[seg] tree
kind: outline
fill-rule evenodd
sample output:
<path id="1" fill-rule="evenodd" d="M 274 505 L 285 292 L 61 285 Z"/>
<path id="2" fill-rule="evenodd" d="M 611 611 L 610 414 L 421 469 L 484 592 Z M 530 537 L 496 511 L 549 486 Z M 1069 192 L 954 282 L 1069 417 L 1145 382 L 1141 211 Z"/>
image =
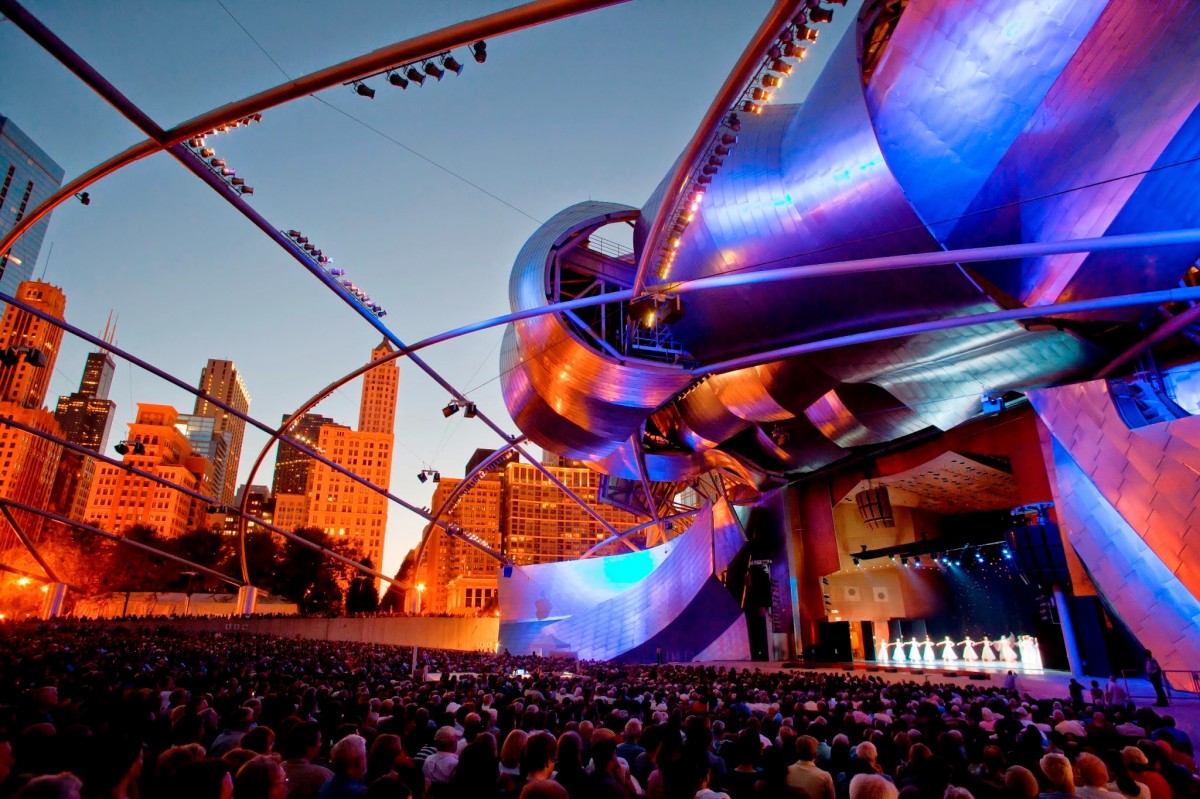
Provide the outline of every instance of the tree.
<path id="1" fill-rule="evenodd" d="M 351 567 L 290 539 L 283 548 L 283 557 L 277 565 L 272 589 L 281 596 L 296 603 L 303 614 L 317 614 L 340 613 L 343 608 L 343 600 L 352 580 Z M 351 549 L 339 541 L 334 540 L 319 528 L 298 528 L 294 533 L 306 540 L 352 558 Z"/>
<path id="2" fill-rule="evenodd" d="M 375 579 L 359 572 L 352 578 L 345 602 L 345 609 L 348 616 L 361 613 L 375 613 L 379 607 L 379 594 L 375 587 Z M 373 568 L 371 558 L 364 558 L 360 563 L 368 568 Z"/>

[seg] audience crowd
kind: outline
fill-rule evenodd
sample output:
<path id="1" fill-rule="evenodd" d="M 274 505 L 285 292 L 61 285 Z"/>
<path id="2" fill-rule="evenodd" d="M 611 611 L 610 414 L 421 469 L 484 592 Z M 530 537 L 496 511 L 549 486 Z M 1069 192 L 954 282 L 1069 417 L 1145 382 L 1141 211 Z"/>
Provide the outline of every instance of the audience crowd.
<path id="1" fill-rule="evenodd" d="M 0 799 L 342 799 L 408 797 L 621 799 L 641 795 L 674 799 L 788 797 L 815 799 L 1185 799 L 1198 793 L 1191 740 L 1168 716 L 1131 704 L 1124 693 L 1072 689 L 1064 698 L 1032 697 L 988 683 L 962 685 L 884 680 L 877 672 L 804 670 L 765 671 L 698 666 L 636 666 L 430 650 L 414 654 L 411 648 L 227 634 L 184 635 L 176 631 L 64 623 L 9 627 L 0 655 Z"/>

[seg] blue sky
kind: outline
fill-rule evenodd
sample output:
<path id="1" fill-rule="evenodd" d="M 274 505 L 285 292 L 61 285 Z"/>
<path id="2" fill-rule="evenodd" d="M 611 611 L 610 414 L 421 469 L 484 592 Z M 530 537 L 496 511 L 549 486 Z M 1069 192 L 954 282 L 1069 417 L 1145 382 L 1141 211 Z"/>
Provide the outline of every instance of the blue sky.
<path id="1" fill-rule="evenodd" d="M 406 342 L 507 311 L 507 281 L 513 258 L 540 221 L 579 200 L 598 199 L 641 205 L 680 151 L 770 4 L 763 0 L 638 0 L 488 41 L 488 63 L 478 66 L 463 53 L 464 73 L 401 92 L 376 78 L 377 97 L 370 101 L 341 86 L 266 112 L 262 123 L 210 141 L 255 190 L 251 203 L 278 227 L 300 229 L 388 311 L 387 323 Z M 235 360 L 251 393 L 251 414 L 273 424 L 326 384 L 364 362 L 380 336 L 189 172 L 160 153 L 94 185 L 90 207 L 69 203 L 54 213 L 36 273 L 66 290 L 68 321 L 99 334 L 111 309 L 119 315 L 118 344 L 193 384 L 210 356 Z M 28 2 L 27 7 L 164 127 L 279 83 L 284 76 L 214 0 L 100 3 Z M 488 0 L 419 2 L 222 1 L 290 76 L 304 74 L 423 32 L 515 4 Z M 0 23 L 0 109 L 64 167 L 69 179 L 143 137 L 6 20 Z M 470 452 L 498 441 L 479 421 L 441 417 L 446 394 L 413 366 L 402 362 L 392 491 L 418 505 L 428 505 L 433 486 L 414 479 L 422 467 L 460 475 Z M 513 432 L 498 389 L 499 328 L 430 349 L 425 360 Z M 111 397 L 118 405 L 112 441 L 119 440 L 138 402 L 164 402 L 190 412 L 193 397 L 125 363 L 119 363 Z M 784 102 L 800 100 L 852 12 L 837 7 L 834 23 L 779 96 Z M 389 515 L 385 570 L 392 571 L 419 537 L 423 520 L 394 506 Z M 69 338 L 50 383 L 53 395 L 75 390 L 88 347 Z M 357 422 L 358 387 L 352 384 L 316 409 L 349 425 Z M 247 430 L 239 483 L 267 436 Z M 403 143 L 407 150 L 328 106 L 333 105 Z M 270 484 L 272 456 L 254 482 Z M 449 173 L 454 173 L 504 200 L 497 200 Z"/>

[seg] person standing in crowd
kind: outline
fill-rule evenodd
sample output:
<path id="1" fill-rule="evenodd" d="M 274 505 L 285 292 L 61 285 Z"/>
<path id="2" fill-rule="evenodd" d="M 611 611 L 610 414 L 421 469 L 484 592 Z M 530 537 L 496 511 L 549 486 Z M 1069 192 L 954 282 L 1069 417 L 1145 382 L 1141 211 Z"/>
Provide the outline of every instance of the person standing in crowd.
<path id="1" fill-rule="evenodd" d="M 1145 670 L 1148 678 L 1155 690 L 1156 694 L 1155 707 L 1165 707 L 1169 706 L 1168 699 L 1164 689 L 1164 677 L 1162 669 L 1158 662 L 1153 656 L 1150 649 L 1144 650 L 1145 662 Z"/>

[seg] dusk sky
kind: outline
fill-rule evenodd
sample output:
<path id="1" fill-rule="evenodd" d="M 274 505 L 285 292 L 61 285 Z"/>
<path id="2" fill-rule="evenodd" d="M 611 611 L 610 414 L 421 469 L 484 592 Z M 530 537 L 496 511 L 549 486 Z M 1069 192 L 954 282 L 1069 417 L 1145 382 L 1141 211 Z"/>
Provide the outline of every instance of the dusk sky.
<path id="1" fill-rule="evenodd" d="M 587 198 L 642 205 L 685 144 L 723 80 L 771 5 L 767 0 L 637 0 L 488 41 L 488 62 L 479 66 L 463 51 L 464 73 L 401 91 L 376 78 L 374 101 L 341 86 L 266 112 L 261 124 L 209 140 L 255 191 L 250 203 L 281 229 L 298 228 L 389 311 L 385 321 L 406 342 L 509 310 L 506 287 L 514 257 L 540 221 Z M 251 394 L 250 414 L 273 426 L 318 389 L 366 361 L 380 335 L 173 158 L 160 153 L 95 184 L 90 207 L 69 202 L 54 213 L 36 272 L 67 292 L 67 320 L 98 335 L 110 311 L 119 315 L 117 344 L 194 384 L 208 357 L 235 361 Z M 271 0 L 28 2 L 27 7 L 164 128 L 279 83 L 288 76 L 302 75 L 406 38 L 515 4 L 508 2 L 275 2 Z M 0 109 L 64 168 L 69 179 L 144 137 L 9 22 L 0 20 Z M 476 420 L 441 417 L 448 396 L 416 368 L 402 360 L 392 491 L 417 505 L 429 505 L 433 486 L 414 477 L 424 467 L 459 476 L 474 448 L 496 446 L 499 439 Z M 427 350 L 425 359 L 513 433 L 497 382 L 500 328 Z M 168 403 L 190 413 L 194 397 L 120 361 L 110 397 L 118 404 L 109 446 L 122 438 L 138 402 Z M 783 102 L 800 101 L 858 4 L 841 9 L 779 96 Z M 383 571 L 392 573 L 419 538 L 424 520 L 393 505 Z M 89 346 L 68 336 L 50 386 L 53 395 L 75 391 Z M 315 410 L 346 424 L 357 423 L 358 385 L 345 387 Z M 267 437 L 247 428 L 239 484 Z M 253 482 L 270 485 L 273 453 Z M 259 41 L 267 57 L 224 8 Z"/>

